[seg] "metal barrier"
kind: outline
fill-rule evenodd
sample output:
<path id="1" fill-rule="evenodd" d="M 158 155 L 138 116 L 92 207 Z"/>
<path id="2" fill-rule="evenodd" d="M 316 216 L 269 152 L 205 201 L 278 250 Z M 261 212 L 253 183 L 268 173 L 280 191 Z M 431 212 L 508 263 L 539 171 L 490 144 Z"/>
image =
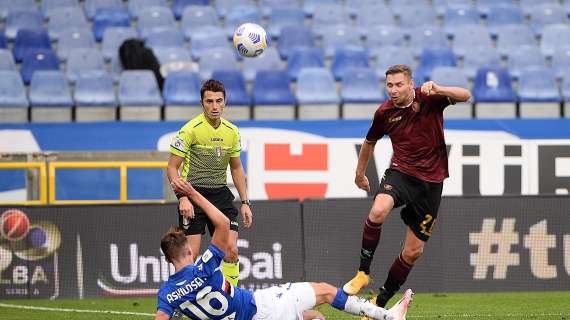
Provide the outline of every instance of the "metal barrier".
<path id="1" fill-rule="evenodd" d="M 42 205 L 48 203 L 48 196 L 46 168 L 46 164 L 43 162 L 0 162 L 0 170 L 5 170 L 24 169 L 29 170 L 34 169 L 38 170 L 39 174 L 39 192 L 37 200 L 24 200 L 20 201 L 8 200 L 0 200 L 0 204 L 5 205 Z"/>
<path id="2" fill-rule="evenodd" d="M 48 204 L 109 204 L 132 203 L 165 203 L 165 200 L 127 200 L 127 168 L 146 168 L 148 169 L 157 168 L 167 169 L 167 162 L 161 161 L 123 161 L 119 162 L 115 161 L 105 161 L 99 162 L 92 161 L 88 162 L 50 162 L 48 166 L 49 176 L 49 193 Z M 120 169 L 120 200 L 56 200 L 56 180 L 55 178 L 57 169 Z"/>

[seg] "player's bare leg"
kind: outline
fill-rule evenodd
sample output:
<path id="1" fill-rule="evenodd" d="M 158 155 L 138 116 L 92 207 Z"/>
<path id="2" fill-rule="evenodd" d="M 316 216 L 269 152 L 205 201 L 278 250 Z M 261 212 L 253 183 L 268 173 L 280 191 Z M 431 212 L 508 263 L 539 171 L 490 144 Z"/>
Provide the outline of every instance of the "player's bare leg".
<path id="1" fill-rule="evenodd" d="M 384 194 L 378 194 L 375 199 L 366 221 L 364 225 L 362 239 L 362 245 L 360 255 L 360 263 L 359 270 L 353 278 L 343 286 L 343 290 L 348 294 L 353 295 L 357 294 L 361 289 L 369 284 L 369 280 L 370 266 L 372 262 L 373 256 L 380 239 L 382 225 L 394 206 L 394 201 L 391 195 Z"/>

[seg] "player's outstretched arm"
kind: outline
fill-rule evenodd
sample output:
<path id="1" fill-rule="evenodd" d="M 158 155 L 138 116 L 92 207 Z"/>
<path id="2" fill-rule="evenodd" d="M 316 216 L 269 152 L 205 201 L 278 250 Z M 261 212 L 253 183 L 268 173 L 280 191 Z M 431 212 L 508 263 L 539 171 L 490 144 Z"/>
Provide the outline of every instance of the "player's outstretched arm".
<path id="1" fill-rule="evenodd" d="M 187 182 L 184 181 L 180 186 L 176 185 L 173 185 L 174 191 L 187 195 L 194 204 L 202 208 L 214 226 L 215 230 L 211 242 L 223 251 L 225 252 L 228 248 L 230 220 L 218 209 L 198 192 Z"/>
<path id="2" fill-rule="evenodd" d="M 428 81 L 421 86 L 421 92 L 427 95 L 431 95 L 436 94 L 446 96 L 456 102 L 465 102 L 469 100 L 471 96 L 471 94 L 469 90 L 459 87 L 451 87 L 441 86 L 437 84 L 433 81 Z"/>

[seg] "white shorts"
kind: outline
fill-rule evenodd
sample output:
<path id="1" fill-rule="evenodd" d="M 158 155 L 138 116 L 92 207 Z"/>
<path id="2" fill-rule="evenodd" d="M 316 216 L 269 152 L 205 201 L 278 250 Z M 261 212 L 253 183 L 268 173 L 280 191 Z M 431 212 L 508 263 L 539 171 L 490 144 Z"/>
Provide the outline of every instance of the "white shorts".
<path id="1" fill-rule="evenodd" d="M 288 283 L 268 288 L 255 291 L 254 296 L 257 308 L 257 313 L 251 320 L 262 320 L 266 319 L 277 320 L 303 320 L 303 311 L 310 310 L 315 306 L 316 300 L 314 289 L 308 282 L 301 282 L 297 283 Z"/>

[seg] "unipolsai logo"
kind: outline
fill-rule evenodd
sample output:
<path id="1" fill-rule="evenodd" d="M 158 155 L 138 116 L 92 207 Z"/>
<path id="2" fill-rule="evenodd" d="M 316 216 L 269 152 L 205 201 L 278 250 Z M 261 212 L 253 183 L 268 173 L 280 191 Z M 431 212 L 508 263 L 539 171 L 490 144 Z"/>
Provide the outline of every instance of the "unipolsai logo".
<path id="1" fill-rule="evenodd" d="M 58 256 L 57 251 L 61 244 L 61 234 L 56 225 L 48 221 L 31 221 L 23 211 L 16 209 L 10 209 L 3 212 L 0 217 L 0 296 L 9 296 L 13 297 L 20 296 L 43 297 L 56 298 L 59 294 Z"/>

